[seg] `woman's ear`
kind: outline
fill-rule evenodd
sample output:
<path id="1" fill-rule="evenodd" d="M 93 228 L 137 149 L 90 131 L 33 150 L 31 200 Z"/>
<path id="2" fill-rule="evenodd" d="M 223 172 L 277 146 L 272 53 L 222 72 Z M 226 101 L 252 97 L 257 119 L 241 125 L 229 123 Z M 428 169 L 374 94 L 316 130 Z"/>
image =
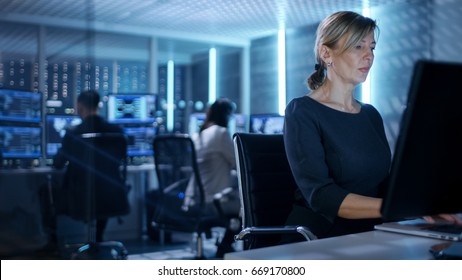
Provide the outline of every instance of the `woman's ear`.
<path id="1" fill-rule="evenodd" d="M 330 61 L 331 57 L 331 49 L 324 45 L 323 44 L 320 50 L 320 56 L 321 58 L 324 62 L 326 64 Z"/>

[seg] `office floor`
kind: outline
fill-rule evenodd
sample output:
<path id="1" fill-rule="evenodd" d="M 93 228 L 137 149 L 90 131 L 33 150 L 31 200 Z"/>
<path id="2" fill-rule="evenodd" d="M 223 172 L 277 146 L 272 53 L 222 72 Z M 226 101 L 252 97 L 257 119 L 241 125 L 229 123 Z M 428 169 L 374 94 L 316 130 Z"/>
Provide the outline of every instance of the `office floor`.
<path id="1" fill-rule="evenodd" d="M 128 252 L 128 260 L 171 260 L 194 259 L 196 255 L 194 237 L 192 234 L 184 233 L 172 233 L 171 240 L 162 244 L 157 240 L 153 240 L 147 237 L 143 238 L 128 240 L 117 240 L 123 243 Z M 2 257 L 2 259 L 19 260 L 55 260 L 70 259 L 71 249 L 61 249 L 59 252 L 55 250 L 50 250 L 45 248 L 34 252 L 30 252 L 13 256 Z M 203 254 L 206 259 L 222 259 L 215 256 L 216 250 L 216 241 L 220 239 L 223 233 L 223 229 L 219 228 L 214 228 L 212 232 L 212 238 L 203 240 Z M 235 242 L 234 247 L 236 251 L 242 250 L 242 243 Z"/>

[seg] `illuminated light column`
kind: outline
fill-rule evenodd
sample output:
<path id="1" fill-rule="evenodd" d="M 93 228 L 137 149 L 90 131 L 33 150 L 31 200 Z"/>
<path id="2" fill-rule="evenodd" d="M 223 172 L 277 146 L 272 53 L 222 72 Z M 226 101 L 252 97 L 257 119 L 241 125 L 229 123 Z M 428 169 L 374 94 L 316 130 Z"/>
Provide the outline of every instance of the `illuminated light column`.
<path id="1" fill-rule="evenodd" d="M 171 132 L 173 131 L 174 127 L 174 64 L 173 60 L 169 60 L 167 64 L 167 130 Z"/>
<path id="2" fill-rule="evenodd" d="M 215 102 L 217 94 L 216 95 L 217 87 L 216 79 L 217 75 L 217 58 L 216 49 L 214 48 L 210 48 L 209 53 L 209 91 L 208 100 L 209 104 L 211 104 Z"/>
<path id="3" fill-rule="evenodd" d="M 286 104 L 286 72 L 285 49 L 285 29 L 281 28 L 278 33 L 278 110 L 280 115 L 284 115 Z"/>

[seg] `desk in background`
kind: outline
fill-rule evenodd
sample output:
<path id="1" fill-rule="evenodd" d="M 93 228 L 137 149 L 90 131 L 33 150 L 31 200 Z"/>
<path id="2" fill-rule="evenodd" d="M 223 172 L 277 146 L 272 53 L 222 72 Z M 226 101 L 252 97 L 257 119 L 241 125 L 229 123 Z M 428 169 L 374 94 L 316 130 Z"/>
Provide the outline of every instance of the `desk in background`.
<path id="1" fill-rule="evenodd" d="M 39 168 L 21 169 L 0 169 L 0 255 L 9 255 L 17 253 L 26 252 L 41 248 L 47 243 L 48 239 L 43 227 L 39 190 L 41 186 L 46 186 L 53 178 L 61 179 L 63 174 L 63 170 L 57 170 L 46 167 L 37 167 Z"/>
<path id="2" fill-rule="evenodd" d="M 157 180 L 155 174 L 154 164 L 131 165 L 127 165 L 127 179 L 126 183 L 132 187 L 128 194 L 128 198 L 130 207 L 130 212 L 126 215 L 120 217 L 120 220 L 116 217 L 110 218 L 104 233 L 104 240 L 127 240 L 144 238 L 146 234 L 145 195 L 148 190 L 153 188 L 157 188 Z M 60 215 L 58 221 L 58 237 L 62 243 L 78 243 L 83 241 L 82 238 L 86 236 L 86 228 L 81 226 L 82 223 L 74 220 L 66 216 Z"/>
<path id="3" fill-rule="evenodd" d="M 429 250 L 431 246 L 446 241 L 429 238 L 394 233 L 390 233 L 376 230 L 374 231 L 316 240 L 308 242 L 302 242 L 275 246 L 226 254 L 224 258 L 227 260 L 266 260 L 270 259 L 277 260 L 420 260 L 433 258 Z"/>
<path id="4" fill-rule="evenodd" d="M 39 195 L 40 186 L 45 186 L 50 182 L 56 185 L 62 181 L 64 170 L 58 170 L 47 166 L 27 169 L 0 169 L 0 255 L 8 255 L 36 250 L 46 245 L 48 239 L 42 224 L 42 216 Z M 121 217 L 122 224 L 117 218 L 110 218 L 104 236 L 106 240 L 123 240 L 141 238 L 146 233 L 145 210 L 145 194 L 147 190 L 158 187 L 153 163 L 127 167 L 127 181 L 132 187 L 128 197 L 131 208 L 130 213 Z M 82 222 L 74 220 L 61 214 L 58 218 L 58 237 L 62 243 L 76 243 L 85 241 L 86 228 Z"/>

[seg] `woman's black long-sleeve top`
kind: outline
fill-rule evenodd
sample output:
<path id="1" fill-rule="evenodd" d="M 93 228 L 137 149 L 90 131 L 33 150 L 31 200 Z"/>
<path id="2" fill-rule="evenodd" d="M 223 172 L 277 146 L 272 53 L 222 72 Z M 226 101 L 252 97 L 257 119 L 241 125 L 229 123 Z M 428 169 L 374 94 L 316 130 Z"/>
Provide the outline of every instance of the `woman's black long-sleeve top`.
<path id="1" fill-rule="evenodd" d="M 355 114 L 342 112 L 323 105 L 308 96 L 304 96 L 291 101 L 286 108 L 285 115 L 284 140 L 287 154 L 290 165 L 299 189 L 296 193 L 296 205 L 289 219 L 289 223 L 296 223 L 310 227 L 319 238 L 346 234 L 373 229 L 373 225 L 378 223 L 378 219 L 344 219 L 337 216 L 341 204 L 345 197 L 350 193 L 373 197 L 380 197 L 380 189 L 388 174 L 391 161 L 391 154 L 385 133 L 382 118 L 379 113 L 372 105 L 362 104 L 360 112 Z"/>

